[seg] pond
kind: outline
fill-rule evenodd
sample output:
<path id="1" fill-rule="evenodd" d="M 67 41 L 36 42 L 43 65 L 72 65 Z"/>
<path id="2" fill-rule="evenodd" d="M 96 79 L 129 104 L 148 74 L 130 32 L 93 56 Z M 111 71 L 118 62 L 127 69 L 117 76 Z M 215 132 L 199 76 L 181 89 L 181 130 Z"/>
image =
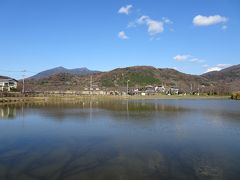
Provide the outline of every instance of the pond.
<path id="1" fill-rule="evenodd" d="M 47 179 L 56 180 L 102 179 L 117 180 L 127 179 L 131 180 L 152 179 L 177 179 L 181 180 L 192 179 L 235 179 L 240 180 L 240 105 L 239 101 L 223 100 L 132 100 L 100 101 L 95 100 L 90 101 L 20 104 L 0 106 L 0 180 L 43 180 Z"/>

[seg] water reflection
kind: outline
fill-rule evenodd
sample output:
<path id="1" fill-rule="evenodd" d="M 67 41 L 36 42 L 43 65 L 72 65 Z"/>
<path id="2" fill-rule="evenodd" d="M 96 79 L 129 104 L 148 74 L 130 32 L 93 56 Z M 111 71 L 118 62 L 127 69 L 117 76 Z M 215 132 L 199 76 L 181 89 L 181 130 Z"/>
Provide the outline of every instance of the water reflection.
<path id="1" fill-rule="evenodd" d="M 31 179 L 35 180 L 50 179 L 56 180 L 65 179 L 170 179 L 239 179 L 240 155 L 240 124 L 239 120 L 240 110 L 240 105 L 235 103 L 220 101 L 209 102 L 195 101 L 160 101 L 152 100 L 150 101 L 82 101 L 71 103 L 65 103 L 61 102 L 8 105 L 1 107 L 4 111 L 15 111 L 14 121 L 0 121 L 0 179 Z M 239 107 L 232 111 L 232 105 Z M 217 104 L 214 108 L 211 104 Z"/>
<path id="2" fill-rule="evenodd" d="M 12 107 L 6 106 L 4 107 L 0 107 L 0 120 L 1 118 L 4 119 L 2 118 L 7 119 L 14 119 L 16 116 L 16 107 Z"/>
<path id="3" fill-rule="evenodd" d="M 16 104 L 6 105 L 0 108 L 1 112 L 4 112 L 1 118 L 6 118 L 4 117 L 8 116 L 13 118 L 16 117 L 16 112 L 23 114 L 26 108 L 27 113 L 34 112 L 35 109 L 43 115 L 45 116 L 49 116 L 58 120 L 64 119 L 68 117 L 82 117 L 86 118 L 88 115 L 91 120 L 94 114 L 104 113 L 105 111 L 109 111 L 110 113 L 114 113 L 114 117 L 117 113 L 119 116 L 123 115 L 128 117 L 136 115 L 139 116 L 150 116 L 154 115 L 153 112 L 175 112 L 182 111 L 180 112 L 189 111 L 189 108 L 182 107 L 178 106 L 168 105 L 156 103 L 137 102 L 131 101 L 125 100 L 127 101 L 90 101 L 60 102 L 30 103 L 22 104 Z"/>

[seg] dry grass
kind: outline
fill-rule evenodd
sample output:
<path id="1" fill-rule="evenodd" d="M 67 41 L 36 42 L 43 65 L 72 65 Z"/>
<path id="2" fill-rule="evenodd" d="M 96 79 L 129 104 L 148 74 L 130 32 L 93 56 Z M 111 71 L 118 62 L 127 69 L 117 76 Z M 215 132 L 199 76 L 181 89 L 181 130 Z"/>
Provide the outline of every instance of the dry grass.
<path id="1" fill-rule="evenodd" d="M 62 101 L 70 102 L 79 101 L 99 100 L 135 100 L 154 99 L 202 99 L 230 99 L 230 97 L 228 96 L 201 96 L 185 95 L 187 96 L 173 95 L 170 96 L 166 95 L 160 95 L 140 96 L 113 96 L 109 95 L 99 96 L 95 95 L 91 96 L 90 95 L 86 96 L 79 96 L 69 95 L 67 96 L 56 96 L 36 97 L 8 97 L 0 98 L 0 102 L 1 104 L 6 103 L 12 103 L 31 102 L 43 102 Z M 232 99 L 240 99 L 240 93 L 234 93 L 236 94 L 232 95 Z"/>
<path id="2" fill-rule="evenodd" d="M 240 91 L 238 92 L 236 92 L 231 95 L 231 99 L 240 100 Z"/>

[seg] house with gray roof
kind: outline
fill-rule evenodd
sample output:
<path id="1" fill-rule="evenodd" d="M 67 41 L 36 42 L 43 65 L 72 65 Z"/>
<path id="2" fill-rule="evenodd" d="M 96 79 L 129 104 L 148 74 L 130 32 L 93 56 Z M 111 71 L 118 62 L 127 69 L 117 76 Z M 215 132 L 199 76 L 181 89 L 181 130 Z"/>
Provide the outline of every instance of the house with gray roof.
<path id="1" fill-rule="evenodd" d="M 17 84 L 19 82 L 15 79 L 8 77 L 4 76 L 0 76 L 0 91 L 8 91 L 8 92 L 17 88 Z"/>

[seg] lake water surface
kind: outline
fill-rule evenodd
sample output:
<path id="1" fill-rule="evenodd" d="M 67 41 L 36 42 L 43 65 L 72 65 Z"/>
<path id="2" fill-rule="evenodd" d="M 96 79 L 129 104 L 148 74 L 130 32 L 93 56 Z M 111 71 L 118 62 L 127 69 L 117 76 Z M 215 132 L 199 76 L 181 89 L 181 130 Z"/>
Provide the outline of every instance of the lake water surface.
<path id="1" fill-rule="evenodd" d="M 240 102 L 228 100 L 168 100 L 98 101 L 94 100 L 90 102 L 80 102 L 69 103 L 63 102 L 13 105 L 0 105 L 0 180 L 77 180 L 81 179 L 138 180 L 145 179 L 182 180 L 193 179 L 240 180 Z"/>

